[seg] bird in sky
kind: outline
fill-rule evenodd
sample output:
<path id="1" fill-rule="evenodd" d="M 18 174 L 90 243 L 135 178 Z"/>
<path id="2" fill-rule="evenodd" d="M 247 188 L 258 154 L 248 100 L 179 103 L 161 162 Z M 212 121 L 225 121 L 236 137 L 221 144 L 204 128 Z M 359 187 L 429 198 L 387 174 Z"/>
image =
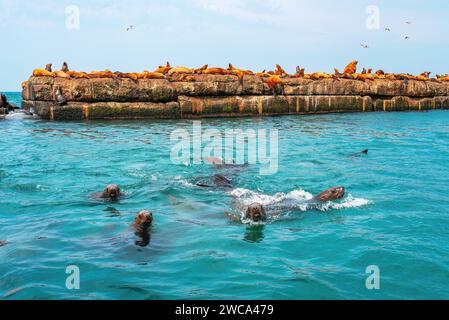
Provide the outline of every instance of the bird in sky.
<path id="1" fill-rule="evenodd" d="M 410 21 L 406 21 L 406 24 L 411 25 L 413 23 Z"/>
<path id="2" fill-rule="evenodd" d="M 134 29 L 134 25 L 130 25 L 126 30 L 127 32 Z"/>
<path id="3" fill-rule="evenodd" d="M 362 44 L 359 45 L 364 49 L 368 49 L 370 47 L 367 45 L 362 43 Z"/>
<path id="4" fill-rule="evenodd" d="M 392 31 L 391 30 L 389 27 L 385 27 L 384 30 L 388 32 Z"/>
<path id="5" fill-rule="evenodd" d="M 405 40 L 409 40 L 411 38 L 409 36 L 405 36 L 404 38 Z"/>

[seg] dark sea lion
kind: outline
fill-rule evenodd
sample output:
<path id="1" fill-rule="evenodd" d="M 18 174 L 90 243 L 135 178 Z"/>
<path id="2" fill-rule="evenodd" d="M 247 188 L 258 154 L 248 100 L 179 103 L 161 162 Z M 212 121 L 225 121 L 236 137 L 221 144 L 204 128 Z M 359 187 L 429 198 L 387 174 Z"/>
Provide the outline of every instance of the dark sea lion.
<path id="1" fill-rule="evenodd" d="M 152 226 L 154 221 L 152 212 L 151 212 L 147 210 L 143 210 L 138 213 L 133 223 L 133 227 L 135 232 L 135 235 L 141 238 L 141 239 L 136 241 L 135 244 L 141 247 L 147 247 L 150 241 L 150 230 Z"/>
<path id="2" fill-rule="evenodd" d="M 223 175 L 219 174 L 215 174 L 211 179 L 212 185 L 206 183 L 202 183 L 202 182 L 195 184 L 199 187 L 208 188 L 216 187 L 223 188 L 232 188 L 232 184 L 231 180 L 230 180 Z"/>
<path id="3" fill-rule="evenodd" d="M 248 207 L 245 216 L 245 218 L 255 222 L 267 221 L 267 216 L 266 212 L 264 208 L 261 204 L 257 203 L 254 203 L 249 206 Z"/>
<path id="4" fill-rule="evenodd" d="M 62 66 L 61 71 L 66 72 L 66 73 L 70 71 L 68 67 L 68 66 L 67 62 L 64 62 Z"/>
<path id="5" fill-rule="evenodd" d="M 8 243 L 6 240 L 0 240 L 0 247 L 6 246 Z"/>
<path id="6" fill-rule="evenodd" d="M 45 68 L 46 71 L 51 72 L 52 72 L 52 64 L 50 63 L 51 64 L 47 64 Z"/>
<path id="7" fill-rule="evenodd" d="M 368 155 L 369 151 L 369 149 L 367 149 L 363 150 L 363 151 L 352 154 L 350 157 L 359 157 L 363 155 Z"/>
<path id="8" fill-rule="evenodd" d="M 100 198 L 104 199 L 117 200 L 122 196 L 121 190 L 119 186 L 115 184 L 110 184 L 105 188 L 100 197 Z"/>
<path id="9" fill-rule="evenodd" d="M 67 104 L 67 100 L 62 93 L 60 89 L 61 88 L 58 88 L 55 93 L 55 100 L 59 106 L 63 106 Z"/>

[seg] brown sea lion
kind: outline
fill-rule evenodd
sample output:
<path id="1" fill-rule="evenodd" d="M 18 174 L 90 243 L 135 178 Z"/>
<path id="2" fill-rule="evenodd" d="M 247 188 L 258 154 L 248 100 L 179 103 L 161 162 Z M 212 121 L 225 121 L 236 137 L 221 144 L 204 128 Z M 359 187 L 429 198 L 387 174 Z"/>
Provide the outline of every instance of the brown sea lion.
<path id="1" fill-rule="evenodd" d="M 305 74 L 305 68 L 300 68 L 302 67 L 298 66 L 296 68 L 296 75 L 295 73 L 294 77 L 303 78 L 304 78 Z"/>
<path id="2" fill-rule="evenodd" d="M 218 75 L 227 75 L 231 73 L 227 70 L 223 68 L 213 67 L 214 68 L 200 69 L 196 70 L 196 73 L 201 74 Z"/>
<path id="3" fill-rule="evenodd" d="M 100 196 L 100 198 L 105 199 L 114 200 L 118 200 L 122 195 L 122 193 L 120 187 L 116 184 L 109 184 L 104 190 Z"/>
<path id="4" fill-rule="evenodd" d="M 67 71 L 69 72 L 65 72 L 72 78 L 78 79 L 83 78 L 87 79 L 89 78 L 87 73 L 85 72 Z"/>
<path id="5" fill-rule="evenodd" d="M 275 97 L 278 93 L 279 91 L 282 96 L 284 93 L 284 85 L 283 81 L 279 75 L 274 75 L 265 79 L 265 81 L 270 89 L 272 90 L 274 96 L 275 94 Z"/>
<path id="6" fill-rule="evenodd" d="M 135 244 L 141 247 L 147 247 L 150 242 L 150 230 L 153 224 L 153 213 L 147 210 L 143 210 L 138 213 L 132 225 L 136 236 L 137 236 L 141 239 L 135 242 Z"/>
<path id="7" fill-rule="evenodd" d="M 157 73 L 160 73 L 166 75 L 172 68 L 170 64 L 170 62 L 167 62 L 165 68 L 164 66 L 160 66 L 153 72 Z"/>
<path id="8" fill-rule="evenodd" d="M 54 77 L 65 78 L 67 79 L 71 77 L 70 76 L 68 73 L 61 71 L 56 71 L 54 72 L 53 73 Z"/>
<path id="9" fill-rule="evenodd" d="M 166 78 L 165 74 L 156 72 L 151 72 L 145 71 L 142 73 L 138 75 L 139 79 L 164 79 Z"/>
<path id="10" fill-rule="evenodd" d="M 267 216 L 266 212 L 264 208 L 261 204 L 257 203 L 254 203 L 249 206 L 248 206 L 247 210 L 245 214 L 245 218 L 255 222 L 260 222 L 265 221 L 267 220 Z"/>
<path id="11" fill-rule="evenodd" d="M 64 62 L 61 69 L 62 72 L 66 72 L 66 74 L 69 70 L 70 71 L 68 67 L 68 66 L 67 62 Z"/>
<path id="12" fill-rule="evenodd" d="M 344 197 L 345 193 L 345 188 L 340 186 L 341 187 L 334 187 L 327 190 L 321 193 L 314 197 L 314 200 L 322 202 L 332 201 L 340 199 Z"/>
<path id="13" fill-rule="evenodd" d="M 267 73 L 266 70 L 264 70 L 261 72 L 256 73 L 256 76 L 263 78 L 267 78 L 272 76 L 272 74 Z"/>
<path id="14" fill-rule="evenodd" d="M 228 71 L 230 71 L 238 73 L 243 73 L 245 75 L 252 75 L 255 73 L 250 70 L 246 70 L 237 68 L 235 68 L 230 62 L 228 66 Z"/>
<path id="15" fill-rule="evenodd" d="M 173 67 L 175 68 L 171 68 L 168 72 L 167 75 L 170 76 L 174 74 L 192 74 L 196 71 L 195 70 L 190 68 L 184 67 Z"/>
<path id="16" fill-rule="evenodd" d="M 35 69 L 32 74 L 35 77 L 43 77 L 45 76 L 50 77 L 54 77 L 54 75 L 53 73 L 43 69 Z"/>
<path id="17" fill-rule="evenodd" d="M 343 72 L 343 74 L 353 74 L 357 72 L 357 67 L 358 61 L 354 60 L 355 61 L 350 62 L 345 68 Z"/>
<path id="18" fill-rule="evenodd" d="M 46 71 L 52 72 L 52 64 L 50 63 L 51 64 L 47 64 L 45 68 Z"/>
<path id="19" fill-rule="evenodd" d="M 287 77 L 288 75 L 286 71 L 278 64 L 276 64 L 276 68 L 275 75 L 282 77 Z"/>
<path id="20" fill-rule="evenodd" d="M 380 69 L 381 70 L 378 70 L 374 73 L 377 75 L 385 75 L 385 72 L 384 71 Z"/>

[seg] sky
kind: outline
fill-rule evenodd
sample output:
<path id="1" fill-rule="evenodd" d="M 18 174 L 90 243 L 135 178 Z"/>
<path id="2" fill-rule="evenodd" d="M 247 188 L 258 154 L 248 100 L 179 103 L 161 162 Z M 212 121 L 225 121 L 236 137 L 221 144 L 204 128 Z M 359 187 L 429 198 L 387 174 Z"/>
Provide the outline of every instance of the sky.
<path id="1" fill-rule="evenodd" d="M 42 68 L 49 62 L 58 70 L 63 61 L 67 61 L 71 69 L 81 71 L 105 70 L 128 72 L 151 70 L 169 60 L 175 66 L 199 67 L 205 64 L 220 68 L 231 62 L 236 66 L 257 71 L 273 69 L 277 62 L 292 74 L 298 64 L 310 72 L 318 71 L 333 72 L 334 66 L 342 70 L 349 61 L 357 59 L 361 66 L 393 72 L 420 73 L 427 70 L 436 73 L 449 73 L 449 0 L 342 0 L 338 1 L 324 0 L 151 0 L 99 0 L 95 1 L 79 0 L 0 0 L 0 38 L 2 42 L 0 56 L 0 91 L 21 91 L 21 82 L 27 80 L 34 68 Z M 361 44 L 369 45 L 367 49 L 362 48 Z M 133 24 L 133 29 L 126 31 Z"/>

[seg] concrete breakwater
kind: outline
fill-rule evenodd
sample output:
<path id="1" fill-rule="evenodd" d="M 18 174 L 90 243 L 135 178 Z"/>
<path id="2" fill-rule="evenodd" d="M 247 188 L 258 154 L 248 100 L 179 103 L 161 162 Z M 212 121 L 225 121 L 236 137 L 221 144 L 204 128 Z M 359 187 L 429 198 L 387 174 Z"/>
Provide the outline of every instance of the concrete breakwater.
<path id="1" fill-rule="evenodd" d="M 376 79 L 363 81 L 350 79 L 324 79 L 286 78 L 282 79 L 283 95 L 274 95 L 273 91 L 262 78 L 255 75 L 244 75 L 242 79 L 232 75 L 215 75 L 195 74 L 190 77 L 189 81 L 175 81 L 167 79 L 85 78 L 67 78 L 43 76 L 32 77 L 23 84 L 22 105 L 27 111 L 31 109 L 43 119 L 59 120 L 108 119 L 134 119 L 157 118 L 177 119 L 184 118 L 269 115 L 347 112 L 399 111 L 416 111 L 436 109 L 449 109 L 449 82 L 432 81 Z M 55 92 L 59 89 L 67 101 L 67 105 L 59 106 L 55 101 Z"/>

